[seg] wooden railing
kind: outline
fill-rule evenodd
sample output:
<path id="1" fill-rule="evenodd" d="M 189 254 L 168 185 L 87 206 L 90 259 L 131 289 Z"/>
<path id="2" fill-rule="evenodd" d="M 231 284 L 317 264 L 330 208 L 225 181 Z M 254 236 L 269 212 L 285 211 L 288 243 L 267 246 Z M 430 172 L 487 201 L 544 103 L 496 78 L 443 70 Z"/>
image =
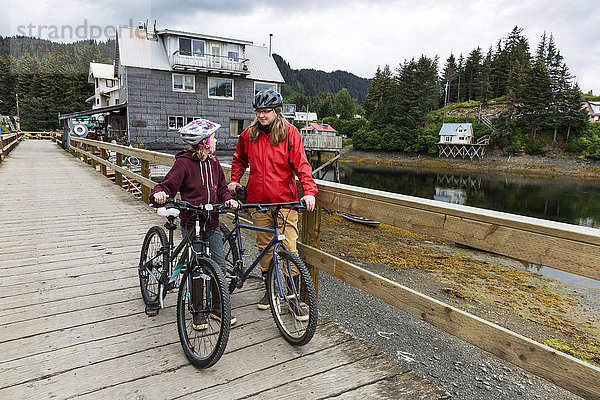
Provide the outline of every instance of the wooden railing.
<path id="1" fill-rule="evenodd" d="M 4 133 L 0 134 L 0 161 L 4 160 L 12 150 L 16 147 L 20 140 L 22 136 L 22 132 L 15 132 L 11 133 Z"/>
<path id="2" fill-rule="evenodd" d="M 315 212 L 303 213 L 302 243 L 297 244 L 300 254 L 309 266 L 326 272 L 408 313 L 554 383 L 578 395 L 592 399 L 600 399 L 600 368 L 580 360 L 413 290 L 320 250 L 319 239 L 321 208 L 361 215 L 387 224 L 463 244 L 472 247 L 547 266 L 594 279 L 600 279 L 600 230 L 453 204 L 316 180 L 318 188 L 317 202 L 319 206 Z M 148 178 L 149 162 L 170 166 L 174 163 L 174 156 L 85 139 L 71 138 L 70 150 L 134 179 L 144 185 L 146 202 L 148 192 L 155 184 Z M 139 158 L 142 162 L 142 175 L 136 174 L 93 154 L 93 149 L 101 149 L 103 155 L 109 150 Z M 226 176 L 230 174 L 230 166 L 223 165 Z"/>
<path id="3" fill-rule="evenodd" d="M 306 150 L 318 150 L 341 151 L 342 147 L 342 137 L 338 136 L 331 136 L 315 134 L 305 134 L 301 135 L 304 146 Z"/>

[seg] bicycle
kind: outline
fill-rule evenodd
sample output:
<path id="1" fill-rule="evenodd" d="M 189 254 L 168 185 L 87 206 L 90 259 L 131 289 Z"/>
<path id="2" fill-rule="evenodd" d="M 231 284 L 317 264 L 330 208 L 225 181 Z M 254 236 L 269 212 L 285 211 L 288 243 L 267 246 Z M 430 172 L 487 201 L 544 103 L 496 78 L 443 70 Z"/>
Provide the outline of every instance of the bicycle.
<path id="1" fill-rule="evenodd" d="M 297 255 L 286 249 L 283 243 L 285 235 L 281 233 L 277 216 L 281 214 L 284 221 L 281 231 L 285 228 L 286 217 L 283 213 L 282 208 L 287 206 L 297 210 L 306 208 L 304 201 L 287 202 L 263 204 L 253 203 L 242 204 L 238 209 L 228 212 L 233 213 L 233 230 L 221 223 L 220 228 L 223 234 L 225 256 L 228 267 L 229 293 L 233 293 L 235 289 L 241 288 L 252 271 L 267 252 L 272 251 L 273 257 L 267 273 L 267 290 L 269 297 L 270 307 L 275 322 L 283 337 L 292 345 L 303 345 L 309 342 L 315 333 L 318 315 L 315 289 L 305 264 Z M 241 238 L 241 229 L 271 233 L 274 237 L 247 269 L 244 266 L 243 256 L 245 252 Z M 274 228 L 264 228 L 240 223 L 239 216 L 239 209 L 257 209 L 253 212 L 271 212 L 274 220 Z M 301 318 L 293 312 L 294 307 L 302 307 L 309 318 Z M 298 276 L 293 276 L 293 269 L 298 270 Z"/>
<path id="2" fill-rule="evenodd" d="M 208 204 L 196 206 L 184 200 L 167 199 L 166 206 L 157 209 L 157 213 L 167 218 L 165 228 L 169 231 L 168 238 L 161 226 L 154 226 L 148 230 L 144 240 L 140 256 L 139 271 L 141 293 L 146 306 L 145 311 L 148 316 L 156 316 L 164 306 L 163 300 L 168 292 L 178 288 L 177 305 L 177 324 L 180 341 L 185 355 L 192 364 L 201 368 L 207 368 L 215 364 L 223 354 L 228 340 L 230 328 L 230 304 L 225 277 L 222 270 L 210 257 L 210 250 L 207 242 L 202 240 L 200 233 L 200 215 L 205 214 L 208 218 L 211 212 L 223 212 L 228 206 L 223 204 L 215 205 Z M 195 229 L 191 229 L 175 249 L 173 236 L 177 226 L 175 219 L 183 209 L 192 211 L 195 219 Z"/>

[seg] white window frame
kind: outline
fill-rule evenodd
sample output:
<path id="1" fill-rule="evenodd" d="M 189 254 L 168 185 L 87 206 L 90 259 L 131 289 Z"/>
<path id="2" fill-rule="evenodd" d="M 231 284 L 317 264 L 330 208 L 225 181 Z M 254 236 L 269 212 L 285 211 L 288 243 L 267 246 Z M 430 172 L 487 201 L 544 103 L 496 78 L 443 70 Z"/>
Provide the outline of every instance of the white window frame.
<path id="1" fill-rule="evenodd" d="M 194 120 L 199 119 L 198 117 L 192 117 L 186 116 L 185 119 L 185 125 L 187 125 L 188 124 Z"/>
<path id="2" fill-rule="evenodd" d="M 192 55 L 192 56 L 205 58 L 206 53 L 206 49 L 207 43 L 205 40 L 196 39 L 192 39 L 191 45 Z M 199 42 L 203 43 L 204 50 L 203 53 L 199 54 L 195 53 L 194 50 L 194 42 Z"/>
<path id="3" fill-rule="evenodd" d="M 114 81 L 111 79 L 106 79 L 106 87 L 109 88 L 113 88 L 114 86 Z"/>
<path id="4" fill-rule="evenodd" d="M 178 92 L 184 92 L 195 93 L 195 84 L 196 78 L 195 80 L 195 75 L 173 73 L 172 76 L 172 90 Z M 175 77 L 177 76 L 181 76 L 182 78 L 182 88 L 175 88 Z M 192 77 L 192 88 L 187 90 L 186 85 L 186 77 Z"/>
<path id="5" fill-rule="evenodd" d="M 228 45 L 227 43 L 227 56 L 229 61 L 238 62 L 240 61 L 241 46 L 237 44 L 233 44 L 229 43 Z M 230 49 L 231 50 L 237 50 L 234 52 L 238 55 L 234 58 L 229 56 Z"/>
<path id="6" fill-rule="evenodd" d="M 230 100 L 234 100 L 235 86 L 234 79 L 228 78 L 224 78 L 208 77 L 207 82 L 207 88 L 208 98 L 219 99 Z M 211 81 L 215 81 L 213 80 L 224 81 L 230 81 L 231 83 L 231 97 L 217 96 L 213 96 L 210 94 L 211 82 Z"/>
<path id="7" fill-rule="evenodd" d="M 278 87 L 278 86 L 276 83 L 266 82 L 255 81 L 254 84 L 254 94 L 256 94 L 261 90 L 269 89 L 268 88 L 264 88 L 259 90 L 257 88 L 257 84 L 262 85 L 270 86 L 269 88 L 275 90 L 275 91 L 279 92 Z"/>
<path id="8" fill-rule="evenodd" d="M 184 126 L 185 119 L 184 116 L 178 116 L 170 115 L 167 117 L 167 121 L 168 129 L 171 130 L 176 130 Z M 175 123 L 175 125 L 173 126 L 170 121 L 171 118 L 173 118 Z M 181 119 L 181 126 L 178 126 L 178 119 Z"/>

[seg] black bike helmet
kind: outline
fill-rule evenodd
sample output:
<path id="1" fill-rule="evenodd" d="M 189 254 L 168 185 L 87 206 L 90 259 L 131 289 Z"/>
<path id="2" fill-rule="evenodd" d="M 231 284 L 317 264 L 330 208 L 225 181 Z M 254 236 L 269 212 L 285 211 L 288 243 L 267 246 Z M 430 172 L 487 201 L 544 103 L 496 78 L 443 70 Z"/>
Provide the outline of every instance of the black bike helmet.
<path id="1" fill-rule="evenodd" d="M 272 108 L 281 107 L 283 103 L 283 99 L 281 94 L 271 89 L 266 89 L 257 93 L 254 97 L 252 105 L 254 109 L 268 108 Z"/>

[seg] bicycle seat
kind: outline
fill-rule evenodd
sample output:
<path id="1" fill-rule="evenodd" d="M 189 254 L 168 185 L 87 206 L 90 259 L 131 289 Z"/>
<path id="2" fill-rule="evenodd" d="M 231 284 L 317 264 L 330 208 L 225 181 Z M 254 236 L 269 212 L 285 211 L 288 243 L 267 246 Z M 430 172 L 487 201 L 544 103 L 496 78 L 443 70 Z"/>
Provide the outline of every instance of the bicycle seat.
<path id="1" fill-rule="evenodd" d="M 174 217 L 178 217 L 180 213 L 180 209 L 172 208 L 161 207 L 157 209 L 157 214 L 164 217 L 172 216 Z"/>

